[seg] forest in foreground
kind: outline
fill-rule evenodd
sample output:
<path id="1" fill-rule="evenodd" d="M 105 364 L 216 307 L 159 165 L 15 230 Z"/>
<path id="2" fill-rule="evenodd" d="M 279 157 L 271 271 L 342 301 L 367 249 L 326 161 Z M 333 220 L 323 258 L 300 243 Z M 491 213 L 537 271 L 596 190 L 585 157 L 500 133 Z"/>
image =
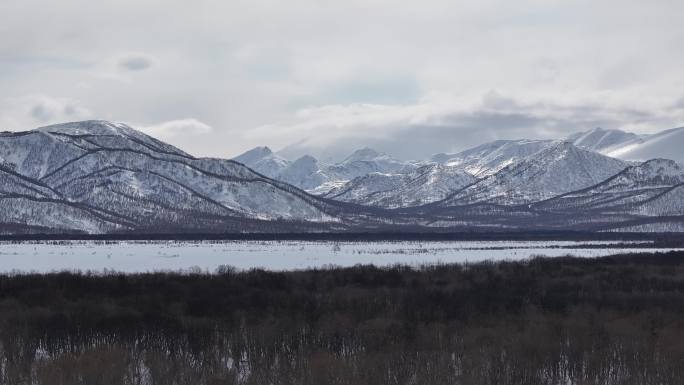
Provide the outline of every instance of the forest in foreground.
<path id="1" fill-rule="evenodd" d="M 287 272 L 243 271 L 224 266 L 213 273 L 87 274 L 83 273 L 23 274 L 0 276 L 0 384 L 101 385 L 117 384 L 210 385 L 229 384 L 376 385 L 504 384 L 649 385 L 680 384 L 684 374 L 684 251 L 664 254 L 623 255 L 593 259 L 563 258 L 535 258 L 528 261 L 427 266 L 419 268 L 363 266 Z"/>

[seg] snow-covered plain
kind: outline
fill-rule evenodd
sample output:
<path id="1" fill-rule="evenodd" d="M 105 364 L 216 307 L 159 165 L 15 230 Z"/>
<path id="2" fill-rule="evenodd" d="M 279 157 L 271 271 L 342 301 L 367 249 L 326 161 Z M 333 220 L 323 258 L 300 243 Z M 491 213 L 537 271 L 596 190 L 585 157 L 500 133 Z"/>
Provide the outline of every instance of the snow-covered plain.
<path id="1" fill-rule="evenodd" d="M 410 265 L 476 262 L 488 260 L 521 260 L 540 255 L 552 257 L 570 255 L 584 257 L 595 257 L 630 252 L 662 252 L 674 249 L 636 248 L 634 244 L 617 242 L 529 241 L 378 242 L 286 241 L 124 242 L 71 241 L 67 242 L 42 242 L 0 243 L 0 273 L 71 271 L 91 271 L 96 272 L 113 271 L 130 273 L 160 271 L 189 271 L 214 272 L 218 267 L 227 265 L 239 269 L 262 268 L 276 271 L 335 266 L 352 266 L 358 264 L 373 264 L 377 266 L 388 266 L 396 264 Z"/>

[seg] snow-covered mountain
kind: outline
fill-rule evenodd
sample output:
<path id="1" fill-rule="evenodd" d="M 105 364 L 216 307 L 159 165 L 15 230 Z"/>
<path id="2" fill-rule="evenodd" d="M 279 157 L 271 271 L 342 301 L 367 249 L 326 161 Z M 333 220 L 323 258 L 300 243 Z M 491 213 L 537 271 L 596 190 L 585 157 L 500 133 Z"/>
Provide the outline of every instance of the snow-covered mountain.
<path id="1" fill-rule="evenodd" d="M 417 167 L 411 163 L 402 161 L 394 158 L 384 153 L 380 153 L 370 148 L 364 148 L 354 152 L 342 162 L 326 167 L 325 171 L 333 180 L 349 180 L 372 173 L 402 173 L 410 171 Z"/>
<path id="2" fill-rule="evenodd" d="M 574 134 L 568 137 L 567 140 L 573 143 L 575 146 L 589 150 L 606 154 L 614 150 L 622 147 L 626 145 L 640 140 L 641 136 L 631 133 L 614 129 L 595 128 L 591 130 Z"/>
<path id="3" fill-rule="evenodd" d="M 257 147 L 246 152 L 234 158 L 235 161 L 243 164 L 255 171 L 270 178 L 275 178 L 290 165 L 289 161 L 273 153 L 269 147 L 263 146 L 265 147 Z"/>
<path id="4" fill-rule="evenodd" d="M 116 230 L 117 226 L 116 220 L 106 211 L 80 207 L 61 198 L 61 194 L 42 182 L 19 174 L 15 170 L 19 168 L 16 164 L 4 161 L 0 167 L 0 232 L 24 232 L 33 230 L 42 232 L 69 231 L 75 228 L 86 230 L 107 232 Z"/>
<path id="5" fill-rule="evenodd" d="M 564 219 L 566 224 L 582 225 L 589 229 L 599 229 L 615 231 L 661 232 L 684 231 L 684 167 L 671 160 L 656 159 L 632 166 L 603 182 L 585 189 L 572 192 L 532 205 L 534 211 L 541 215 L 549 214 L 553 217 Z"/>
<path id="6" fill-rule="evenodd" d="M 330 191 L 326 196 L 332 199 L 387 208 L 397 208 L 417 206 L 435 202 L 446 198 L 449 194 L 462 188 L 476 181 L 475 177 L 460 168 L 438 164 L 428 164 L 407 173 L 392 174 L 372 173 L 355 179 Z"/>
<path id="7" fill-rule="evenodd" d="M 306 190 L 314 189 L 325 183 L 330 181 L 330 177 L 321 169 L 317 160 L 311 156 L 306 155 L 301 157 L 293 162 L 289 163 L 287 167 L 280 172 L 275 178 L 282 181 Z"/>
<path id="8" fill-rule="evenodd" d="M 0 134 L 0 233 L 39 232 L 76 232 L 99 233 L 128 232 L 202 232 L 372 230 L 409 226 L 500 229 L 541 229 L 667 231 L 684 228 L 684 167 L 669 159 L 654 159 L 636 165 L 598 153 L 630 143 L 630 153 L 673 150 L 684 128 L 636 138 L 630 134 L 596 129 L 574 137 L 572 141 L 509 140 L 492 142 L 455 154 L 441 154 L 428 161 L 406 162 L 364 147 L 337 164 L 325 165 L 308 155 L 290 162 L 262 146 L 239 156 L 238 161 L 212 158 L 197 158 L 123 124 L 100 121 L 87 121 L 48 126 L 25 132 Z"/>
<path id="9" fill-rule="evenodd" d="M 662 158 L 674 160 L 680 162 L 684 162 L 684 151 L 680 150 L 684 147 L 684 127 L 681 127 L 662 131 L 654 134 L 639 135 L 618 130 L 608 130 L 599 128 L 592 130 L 571 135 L 568 139 L 579 147 L 602 153 L 608 156 L 631 161 L 644 161 L 656 158 Z"/>
<path id="10" fill-rule="evenodd" d="M 536 209 L 558 212 L 570 212 L 595 211 L 629 213 L 648 215 L 649 209 L 657 203 L 663 207 L 663 201 L 667 201 L 673 190 L 677 190 L 684 182 L 684 167 L 672 160 L 660 159 L 654 159 L 638 165 L 631 166 L 614 176 L 591 187 L 561 195 L 535 205 Z M 684 214 L 683 210 L 667 212 L 667 215 L 680 215 Z M 657 215 L 666 215 L 662 210 Z M 682 207 L 676 205 L 671 208 Z"/>
<path id="11" fill-rule="evenodd" d="M 244 153 L 233 159 L 264 175 L 293 185 L 318 195 L 325 195 L 332 189 L 342 185 L 352 179 L 372 173 L 394 173 L 411 171 L 416 167 L 411 163 L 398 160 L 386 154 L 381 153 L 369 148 L 364 148 L 356 151 L 341 162 L 329 165 L 321 165 L 314 157 L 307 155 L 303 156 L 292 162 L 281 157 L 274 153 L 267 147 L 258 147 Z"/>
<path id="12" fill-rule="evenodd" d="M 322 184 L 314 188 L 307 186 L 308 191 L 331 199 L 392 209 L 416 207 L 421 215 L 438 216 L 440 220 L 427 220 L 430 226 L 460 223 L 455 217 L 462 216 L 484 225 L 496 218 L 497 226 L 532 226 L 545 225 L 551 227 L 577 226 L 593 229 L 596 223 L 608 223 L 632 220 L 643 217 L 648 202 L 669 208 L 668 215 L 684 215 L 674 203 L 657 203 L 676 198 L 677 185 L 665 183 L 660 187 L 645 181 L 646 187 L 622 191 L 607 191 L 582 195 L 584 190 L 603 183 L 614 183 L 629 174 L 652 166 L 662 170 L 655 175 L 680 167 L 673 162 L 654 161 L 630 168 L 635 164 L 627 162 L 663 157 L 679 160 L 683 157 L 679 144 L 684 136 L 684 129 L 669 130 L 653 135 L 638 135 L 623 131 L 597 128 L 572 135 L 562 141 L 544 140 L 501 140 L 488 143 L 457 153 L 436 155 L 425 161 L 402 162 L 369 149 L 360 150 L 339 164 L 323 167 L 320 171 L 325 177 Z M 629 203 L 643 201 L 638 214 Z M 575 214 L 595 210 L 580 221 Z M 421 210 L 421 206 L 427 204 L 439 209 Z M 602 208 L 599 203 L 605 200 L 613 202 Z M 561 217 L 547 217 L 543 212 L 553 213 Z M 516 209 L 499 209 L 502 205 Z M 535 217 L 537 222 L 524 222 Z M 523 209 L 520 205 L 529 205 L 529 209 Z M 614 212 L 605 211 L 609 206 Z M 457 206 L 465 209 L 454 210 Z"/>
<path id="13" fill-rule="evenodd" d="M 341 162 L 328 165 L 319 165 L 314 158 L 308 156 L 289 169 L 291 164 L 269 151 L 251 150 L 260 154 L 257 160 L 240 160 L 252 168 L 266 175 L 302 188 L 313 194 L 353 202 L 359 202 L 386 207 L 405 207 L 433 200 L 421 196 L 385 199 L 382 193 L 388 190 L 401 190 L 404 195 L 410 188 L 401 186 L 415 178 L 411 173 L 423 166 L 439 164 L 450 168 L 436 172 L 443 175 L 445 170 L 457 170 L 465 172 L 479 179 L 486 178 L 539 153 L 543 150 L 557 145 L 557 140 L 499 140 L 487 143 L 456 153 L 443 153 L 435 155 L 429 160 L 403 161 L 367 148 L 358 150 Z M 679 150 L 684 139 L 684 128 L 665 131 L 652 135 L 641 135 L 613 129 L 596 128 L 591 130 L 574 134 L 564 140 L 581 149 L 624 160 L 641 161 L 661 157 L 684 161 L 684 152 Z M 419 194 L 441 196 L 440 184 L 432 184 Z M 445 177 L 443 188 L 459 186 L 459 181 Z M 435 187 L 434 194 L 424 191 Z M 278 166 L 263 167 L 264 163 Z M 511 201 L 528 201 L 516 198 Z M 372 193 L 377 199 L 369 198 Z"/>
<path id="14" fill-rule="evenodd" d="M 684 127 L 667 130 L 654 134 L 641 136 L 637 139 L 625 143 L 619 146 L 613 147 L 603 152 L 607 155 L 627 160 L 639 161 L 643 161 L 655 158 L 664 158 L 674 160 L 678 162 L 684 162 Z"/>
<path id="15" fill-rule="evenodd" d="M 628 163 L 593 152 L 581 149 L 566 141 L 559 141 L 523 159 L 516 161 L 497 172 L 455 193 L 440 203 L 445 206 L 464 205 L 479 203 L 491 203 L 506 205 L 526 204 L 539 201 L 594 185 L 616 174 L 626 168 Z"/>
<path id="16" fill-rule="evenodd" d="M 629 167 L 613 177 L 606 180 L 586 191 L 590 193 L 595 192 L 600 192 L 633 191 L 645 188 L 655 188 L 673 186 L 684 182 L 684 167 L 676 162 L 668 159 L 653 159 L 643 163 Z"/>
<path id="17" fill-rule="evenodd" d="M 236 231 L 231 226 L 236 220 L 245 228 L 250 221 L 338 222 L 340 209 L 336 204 L 321 200 L 287 184 L 269 179 L 234 161 L 194 157 L 122 124 L 99 121 L 86 121 L 45 127 L 29 132 L 0 134 L 1 183 L 0 198 L 3 202 L 1 216 L 3 224 L 21 224 L 38 228 L 45 227 L 67 230 L 93 232 L 129 231 L 144 228 L 162 232 L 171 229 L 226 231 Z M 39 216 L 41 210 L 53 214 Z"/>
<path id="18" fill-rule="evenodd" d="M 492 142 L 486 143 L 464 151 L 454 154 L 438 154 L 432 157 L 432 161 L 449 166 L 462 168 L 465 171 L 476 177 L 484 177 L 495 173 L 510 165 L 531 155 L 537 153 L 541 150 L 553 144 L 553 141 L 545 140 L 500 140 Z"/>

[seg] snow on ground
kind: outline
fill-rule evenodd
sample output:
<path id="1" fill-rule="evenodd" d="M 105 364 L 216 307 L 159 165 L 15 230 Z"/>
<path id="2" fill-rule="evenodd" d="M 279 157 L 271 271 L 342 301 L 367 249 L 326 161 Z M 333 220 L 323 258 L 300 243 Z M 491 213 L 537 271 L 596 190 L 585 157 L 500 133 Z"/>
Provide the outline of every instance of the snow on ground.
<path id="1" fill-rule="evenodd" d="M 71 242 L 42 242 L 0 243 L 0 272 L 46 272 L 68 270 L 97 271 L 109 270 L 132 273 L 137 272 L 193 270 L 213 272 L 218 266 L 227 265 L 240 269 L 261 268 L 278 271 L 334 266 L 353 266 L 359 264 L 373 264 L 379 266 L 388 266 L 396 264 L 419 265 L 423 264 L 476 262 L 488 260 L 523 260 L 537 255 L 595 257 L 630 252 L 658 252 L 672 249 L 636 248 L 634 244 L 618 242 L 523 241 L 381 242 L 342 242 L 258 241 L 150 242 L 113 242 L 75 241 Z M 600 245 L 609 247 L 595 248 Z"/>

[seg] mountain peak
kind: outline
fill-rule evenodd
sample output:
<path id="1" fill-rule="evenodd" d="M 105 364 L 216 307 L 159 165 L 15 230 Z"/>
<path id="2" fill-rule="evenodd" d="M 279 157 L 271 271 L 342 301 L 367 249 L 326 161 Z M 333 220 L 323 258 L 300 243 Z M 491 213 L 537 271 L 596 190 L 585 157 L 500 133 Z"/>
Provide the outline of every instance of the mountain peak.
<path id="1" fill-rule="evenodd" d="M 616 129 L 606 129 L 599 127 L 597 127 L 588 131 L 576 133 L 568 137 L 566 140 L 570 141 L 577 146 L 588 150 L 601 152 L 603 151 L 637 139 L 638 135 L 620 130 Z"/>
<path id="2" fill-rule="evenodd" d="M 304 155 L 299 158 L 284 168 L 278 176 L 278 179 L 304 189 L 313 189 L 318 187 L 328 180 L 327 176 L 320 170 L 317 159 L 309 155 Z"/>
<path id="3" fill-rule="evenodd" d="M 306 165 L 311 164 L 316 165 L 318 162 L 316 158 L 310 155 L 304 155 L 297 159 L 293 162 L 293 165 Z"/>
<path id="4" fill-rule="evenodd" d="M 102 120 L 87 120 L 85 121 L 70 122 L 51 125 L 38 128 L 37 131 L 49 133 L 56 133 L 70 135 L 109 135 L 124 136 L 139 133 L 137 130 L 123 123 L 113 122 Z"/>
<path id="5" fill-rule="evenodd" d="M 582 163 L 586 162 L 590 163 L 595 160 L 604 158 L 613 160 L 617 162 L 622 162 L 591 150 L 577 146 L 569 140 L 560 140 L 555 142 L 550 146 L 540 151 L 534 156 L 529 158 L 529 160 L 539 162 L 545 163 L 548 165 L 555 162 L 578 162 Z"/>
<path id="6" fill-rule="evenodd" d="M 588 130 L 588 133 L 592 133 L 607 132 L 612 131 L 616 132 L 620 130 L 617 130 L 605 129 L 599 126 L 596 127 L 590 130 Z"/>
<path id="7" fill-rule="evenodd" d="M 379 153 L 375 150 L 368 147 L 364 147 L 364 148 L 354 151 L 344 162 L 355 161 L 365 161 L 374 159 L 384 154 Z"/>
<path id="8" fill-rule="evenodd" d="M 273 178 L 280 174 L 290 163 L 289 161 L 272 152 L 270 148 L 265 146 L 260 146 L 252 149 L 232 159 L 243 164 L 265 176 Z"/>
<path id="9" fill-rule="evenodd" d="M 247 151 L 247 153 L 251 153 L 258 154 L 265 156 L 267 156 L 273 154 L 272 150 L 267 146 L 260 146 L 256 147 L 251 150 Z"/>
<path id="10" fill-rule="evenodd" d="M 232 159 L 245 164 L 249 164 L 270 156 L 274 154 L 269 147 L 265 146 L 258 146 L 243 153 Z"/>
<path id="11" fill-rule="evenodd" d="M 191 157 L 190 155 L 173 146 L 163 142 L 123 123 L 103 120 L 87 120 L 83 121 L 61 123 L 37 128 L 29 133 L 39 133 L 60 141 L 75 143 L 82 142 L 76 146 L 81 148 L 84 144 L 89 147 L 103 147 L 121 149 L 132 149 L 159 152 L 186 157 Z"/>
<path id="12" fill-rule="evenodd" d="M 527 204 L 531 202 L 544 200 L 565 193 L 582 189 L 596 184 L 618 173 L 626 168 L 627 164 L 622 161 L 605 156 L 598 153 L 579 148 L 569 141 L 562 140 L 554 142 L 547 147 L 525 158 L 515 161 L 506 167 L 459 192 L 445 201 L 445 205 L 457 205 L 479 203 L 485 202 L 508 205 L 513 204 Z"/>

